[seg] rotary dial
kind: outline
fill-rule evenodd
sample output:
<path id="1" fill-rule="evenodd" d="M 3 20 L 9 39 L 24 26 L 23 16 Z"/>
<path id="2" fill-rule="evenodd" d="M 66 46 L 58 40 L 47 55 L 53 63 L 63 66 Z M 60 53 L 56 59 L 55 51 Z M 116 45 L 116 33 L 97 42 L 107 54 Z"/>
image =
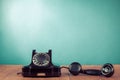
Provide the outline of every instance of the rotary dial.
<path id="1" fill-rule="evenodd" d="M 38 53 L 34 55 L 32 61 L 33 59 L 33 63 L 38 66 L 47 66 L 49 64 L 50 60 L 50 56 L 48 54 L 44 53 Z"/>

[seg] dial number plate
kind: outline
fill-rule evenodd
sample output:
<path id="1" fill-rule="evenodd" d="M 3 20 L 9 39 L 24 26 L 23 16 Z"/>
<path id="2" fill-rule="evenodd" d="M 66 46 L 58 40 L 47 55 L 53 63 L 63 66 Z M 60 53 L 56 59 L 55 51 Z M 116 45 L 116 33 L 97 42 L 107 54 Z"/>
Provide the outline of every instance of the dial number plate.
<path id="1" fill-rule="evenodd" d="M 48 54 L 44 53 L 38 53 L 34 55 L 32 61 L 33 59 L 33 63 L 38 66 L 47 66 L 49 64 L 50 60 L 50 56 Z"/>

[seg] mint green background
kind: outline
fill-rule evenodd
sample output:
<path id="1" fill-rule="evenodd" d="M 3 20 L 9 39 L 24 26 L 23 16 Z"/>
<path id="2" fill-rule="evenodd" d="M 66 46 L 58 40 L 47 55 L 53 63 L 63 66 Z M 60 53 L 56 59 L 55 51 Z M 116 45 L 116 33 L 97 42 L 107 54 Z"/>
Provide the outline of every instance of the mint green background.
<path id="1" fill-rule="evenodd" d="M 54 63 L 61 64 L 69 64 L 74 61 L 78 61 L 82 64 L 103 64 L 109 62 L 115 64 L 120 64 L 120 0 L 0 0 L 0 64 L 21 64 L 25 65 L 30 63 L 31 58 L 32 50 L 35 49 L 39 52 L 45 52 L 49 49 L 53 49 L 53 53 L 52 58 Z"/>

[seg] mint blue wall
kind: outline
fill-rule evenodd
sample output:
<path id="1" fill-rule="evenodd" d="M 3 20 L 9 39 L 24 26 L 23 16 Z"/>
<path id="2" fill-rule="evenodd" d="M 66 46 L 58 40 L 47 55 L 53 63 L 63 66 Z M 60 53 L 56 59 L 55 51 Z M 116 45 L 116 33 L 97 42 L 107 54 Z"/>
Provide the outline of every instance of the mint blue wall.
<path id="1" fill-rule="evenodd" d="M 78 61 L 82 64 L 103 64 L 109 62 L 115 64 L 120 64 L 120 0 L 1 0 L 0 3 L 0 64 L 21 64 L 25 65 L 30 63 L 31 58 L 32 50 L 35 49 L 39 52 L 45 52 L 49 49 L 53 49 L 53 56 L 52 54 L 53 61 L 54 63 L 61 64 L 69 64 L 74 61 Z"/>

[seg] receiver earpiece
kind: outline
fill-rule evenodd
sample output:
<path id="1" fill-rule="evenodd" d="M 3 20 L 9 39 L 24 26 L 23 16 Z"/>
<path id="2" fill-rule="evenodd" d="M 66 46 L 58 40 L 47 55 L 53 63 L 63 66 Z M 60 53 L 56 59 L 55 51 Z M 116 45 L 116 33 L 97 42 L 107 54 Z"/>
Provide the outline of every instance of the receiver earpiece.
<path id="1" fill-rule="evenodd" d="M 101 69 L 101 73 L 103 76 L 110 77 L 114 74 L 114 69 L 112 64 L 108 63 L 106 63 L 106 65 L 105 63 Z"/>

